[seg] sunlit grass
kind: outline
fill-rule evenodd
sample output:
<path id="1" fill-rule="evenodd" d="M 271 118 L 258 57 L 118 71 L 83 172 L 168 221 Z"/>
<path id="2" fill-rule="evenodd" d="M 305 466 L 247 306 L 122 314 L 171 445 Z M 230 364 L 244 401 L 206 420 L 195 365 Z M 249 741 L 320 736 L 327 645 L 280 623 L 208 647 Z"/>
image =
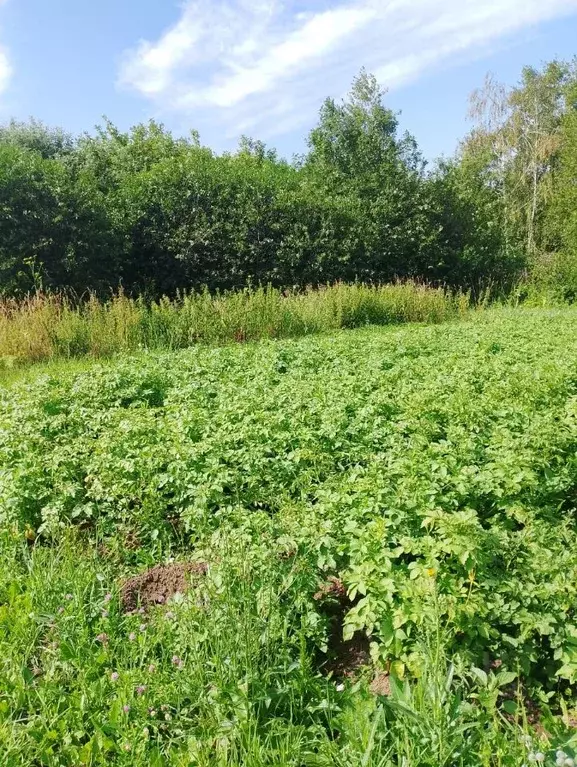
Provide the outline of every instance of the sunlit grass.
<path id="1" fill-rule="evenodd" d="M 186 294 L 174 299 L 163 298 L 149 303 L 142 298 L 132 299 L 120 293 L 103 302 L 93 297 L 78 303 L 63 295 L 39 294 L 20 301 L 6 300 L 0 304 L 0 366 L 7 368 L 25 363 L 90 356 L 98 358 L 145 349 L 182 349 L 198 343 L 244 342 L 264 338 L 284 338 L 371 324 L 381 325 L 417 322 L 436 323 L 464 316 L 469 308 L 469 296 L 409 282 L 391 285 L 373 286 L 338 284 L 327 288 L 299 292 L 281 291 L 271 287 L 211 295 L 207 292 Z"/>

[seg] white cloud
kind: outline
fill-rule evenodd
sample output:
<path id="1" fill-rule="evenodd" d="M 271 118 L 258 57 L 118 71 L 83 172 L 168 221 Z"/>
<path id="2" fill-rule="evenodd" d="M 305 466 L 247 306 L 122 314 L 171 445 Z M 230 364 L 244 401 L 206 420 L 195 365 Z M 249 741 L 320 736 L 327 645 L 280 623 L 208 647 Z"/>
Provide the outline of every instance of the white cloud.
<path id="1" fill-rule="evenodd" d="M 0 94 L 6 90 L 12 75 L 12 69 L 7 51 L 4 47 L 0 45 Z M 0 0 L 0 6 L 2 6 L 6 0 Z"/>
<path id="2" fill-rule="evenodd" d="M 12 68 L 7 54 L 4 49 L 0 49 L 0 94 L 6 89 L 10 80 L 12 73 Z"/>
<path id="3" fill-rule="evenodd" d="M 384 86 L 394 89 L 455 58 L 479 56 L 495 42 L 536 24 L 577 12 L 577 0 L 308 0 L 303 8 L 303 0 L 187 0 L 181 9 L 180 18 L 155 41 L 141 41 L 133 50 L 126 52 L 119 75 L 119 84 L 149 98 L 159 112 L 175 112 L 230 136 L 251 130 L 265 136 L 290 131 L 302 123 L 309 123 L 318 105 L 327 94 L 341 94 L 362 65 L 375 73 Z"/>

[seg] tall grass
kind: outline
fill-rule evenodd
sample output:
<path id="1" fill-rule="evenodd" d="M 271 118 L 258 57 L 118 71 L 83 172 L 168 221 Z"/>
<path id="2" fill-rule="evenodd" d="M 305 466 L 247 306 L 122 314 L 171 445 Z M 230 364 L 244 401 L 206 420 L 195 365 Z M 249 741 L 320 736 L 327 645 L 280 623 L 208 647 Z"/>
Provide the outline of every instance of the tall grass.
<path id="1" fill-rule="evenodd" d="M 301 292 L 284 292 L 272 287 L 213 294 L 207 292 L 183 294 L 174 299 L 164 298 L 153 302 L 130 298 L 119 292 L 104 303 L 93 296 L 79 303 L 62 294 L 36 294 L 21 301 L 7 300 L 0 302 L 0 365 L 82 357 L 106 357 L 114 354 L 142 349 L 181 349 L 196 343 L 216 343 L 299 336 L 319 332 L 371 324 L 383 325 L 410 322 L 440 322 L 464 315 L 469 308 L 469 296 L 411 282 L 378 286 L 338 284 L 320 289 Z"/>

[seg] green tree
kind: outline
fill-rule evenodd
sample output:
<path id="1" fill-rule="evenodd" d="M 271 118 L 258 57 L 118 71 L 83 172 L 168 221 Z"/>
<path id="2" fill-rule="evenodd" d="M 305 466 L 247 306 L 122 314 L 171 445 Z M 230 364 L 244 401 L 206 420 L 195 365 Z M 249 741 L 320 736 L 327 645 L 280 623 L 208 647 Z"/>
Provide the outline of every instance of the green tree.
<path id="1" fill-rule="evenodd" d="M 83 181 L 73 179 L 66 166 L 60 162 L 42 157 L 39 152 L 5 144 L 0 146 L 0 292 L 11 295 L 22 293 L 38 288 L 73 288 L 79 291 L 111 284 L 117 269 L 115 261 L 115 244 L 102 198 L 92 186 Z"/>
<path id="2" fill-rule="evenodd" d="M 488 76 L 483 88 L 473 93 L 471 101 L 471 114 L 477 125 L 464 142 L 463 156 L 478 164 L 484 161 L 489 181 L 500 193 L 505 216 L 506 235 L 511 248 L 517 243 L 523 247 L 529 259 L 534 261 L 537 254 L 547 249 L 546 211 L 554 194 L 553 181 L 561 147 L 561 127 L 565 104 L 564 94 L 568 83 L 575 75 L 575 65 L 554 61 L 546 64 L 539 70 L 528 66 L 523 69 L 520 83 L 509 89 Z"/>
<path id="3" fill-rule="evenodd" d="M 60 128 L 50 128 L 40 121 L 31 119 L 27 122 L 12 120 L 7 124 L 0 126 L 0 145 L 8 145 L 31 150 L 37 152 L 45 159 L 60 158 L 67 156 L 74 151 L 75 143 L 72 136 Z"/>
<path id="4" fill-rule="evenodd" d="M 547 227 L 550 250 L 543 262 L 538 276 L 540 281 L 546 283 L 565 298 L 577 299 L 577 81 L 571 81 L 565 90 L 565 107 L 560 129 L 560 146 L 557 165 L 553 178 L 553 193 L 547 213 Z"/>
<path id="5" fill-rule="evenodd" d="M 340 104 L 329 98 L 324 103 L 321 109 L 319 123 L 311 132 L 308 140 L 309 152 L 305 160 L 306 166 L 317 174 L 333 192 L 347 192 L 352 188 L 364 198 L 372 197 L 382 192 L 384 186 L 392 184 L 397 178 L 406 176 L 408 171 L 419 172 L 423 167 L 423 162 L 413 138 L 408 134 L 398 137 L 398 121 L 396 115 L 383 104 L 385 93 L 374 76 L 363 70 L 354 80 L 348 99 Z"/>
<path id="6" fill-rule="evenodd" d="M 414 139 L 408 134 L 399 135 L 397 116 L 383 104 L 385 92 L 374 77 L 363 70 L 354 81 L 349 98 L 340 104 L 328 98 L 321 109 L 319 123 L 309 136 L 309 152 L 304 161 L 304 167 L 313 182 L 324 196 L 343 199 L 355 218 L 357 245 L 345 270 L 346 277 L 384 281 L 402 277 L 425 278 L 429 280 L 447 279 L 447 270 L 437 269 L 435 253 L 438 233 L 430 223 L 431 202 L 424 174 L 425 165 Z"/>

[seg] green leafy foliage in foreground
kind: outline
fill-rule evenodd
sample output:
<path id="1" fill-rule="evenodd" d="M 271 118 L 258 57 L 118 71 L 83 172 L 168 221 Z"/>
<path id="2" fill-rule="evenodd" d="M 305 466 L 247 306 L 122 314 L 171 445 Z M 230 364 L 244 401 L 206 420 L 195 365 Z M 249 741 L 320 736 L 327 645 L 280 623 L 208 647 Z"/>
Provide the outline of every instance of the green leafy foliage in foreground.
<path id="1" fill-rule="evenodd" d="M 411 765 L 520 765 L 530 758 L 570 766 L 574 755 L 569 725 L 577 673 L 575 469 L 577 438 L 576 311 L 488 311 L 469 323 L 395 329 L 368 328 L 325 337 L 142 356 L 89 367 L 87 371 L 25 377 L 2 390 L 0 409 L 0 510 L 3 533 L 0 572 L 0 745 L 8 765 L 146 764 Z M 375 699 L 362 679 L 340 685 L 322 672 L 324 653 L 332 651 L 327 619 L 313 594 L 330 575 L 341 577 L 348 590 L 349 608 L 343 618 L 344 637 L 369 635 L 374 666 L 390 672 L 391 697 Z M 208 572 L 183 599 L 140 615 L 122 615 L 117 588 L 124 577 L 170 557 L 208 562 Z M 525 723 L 525 692 L 567 715 L 544 722 L 549 737 L 532 735 Z"/>

